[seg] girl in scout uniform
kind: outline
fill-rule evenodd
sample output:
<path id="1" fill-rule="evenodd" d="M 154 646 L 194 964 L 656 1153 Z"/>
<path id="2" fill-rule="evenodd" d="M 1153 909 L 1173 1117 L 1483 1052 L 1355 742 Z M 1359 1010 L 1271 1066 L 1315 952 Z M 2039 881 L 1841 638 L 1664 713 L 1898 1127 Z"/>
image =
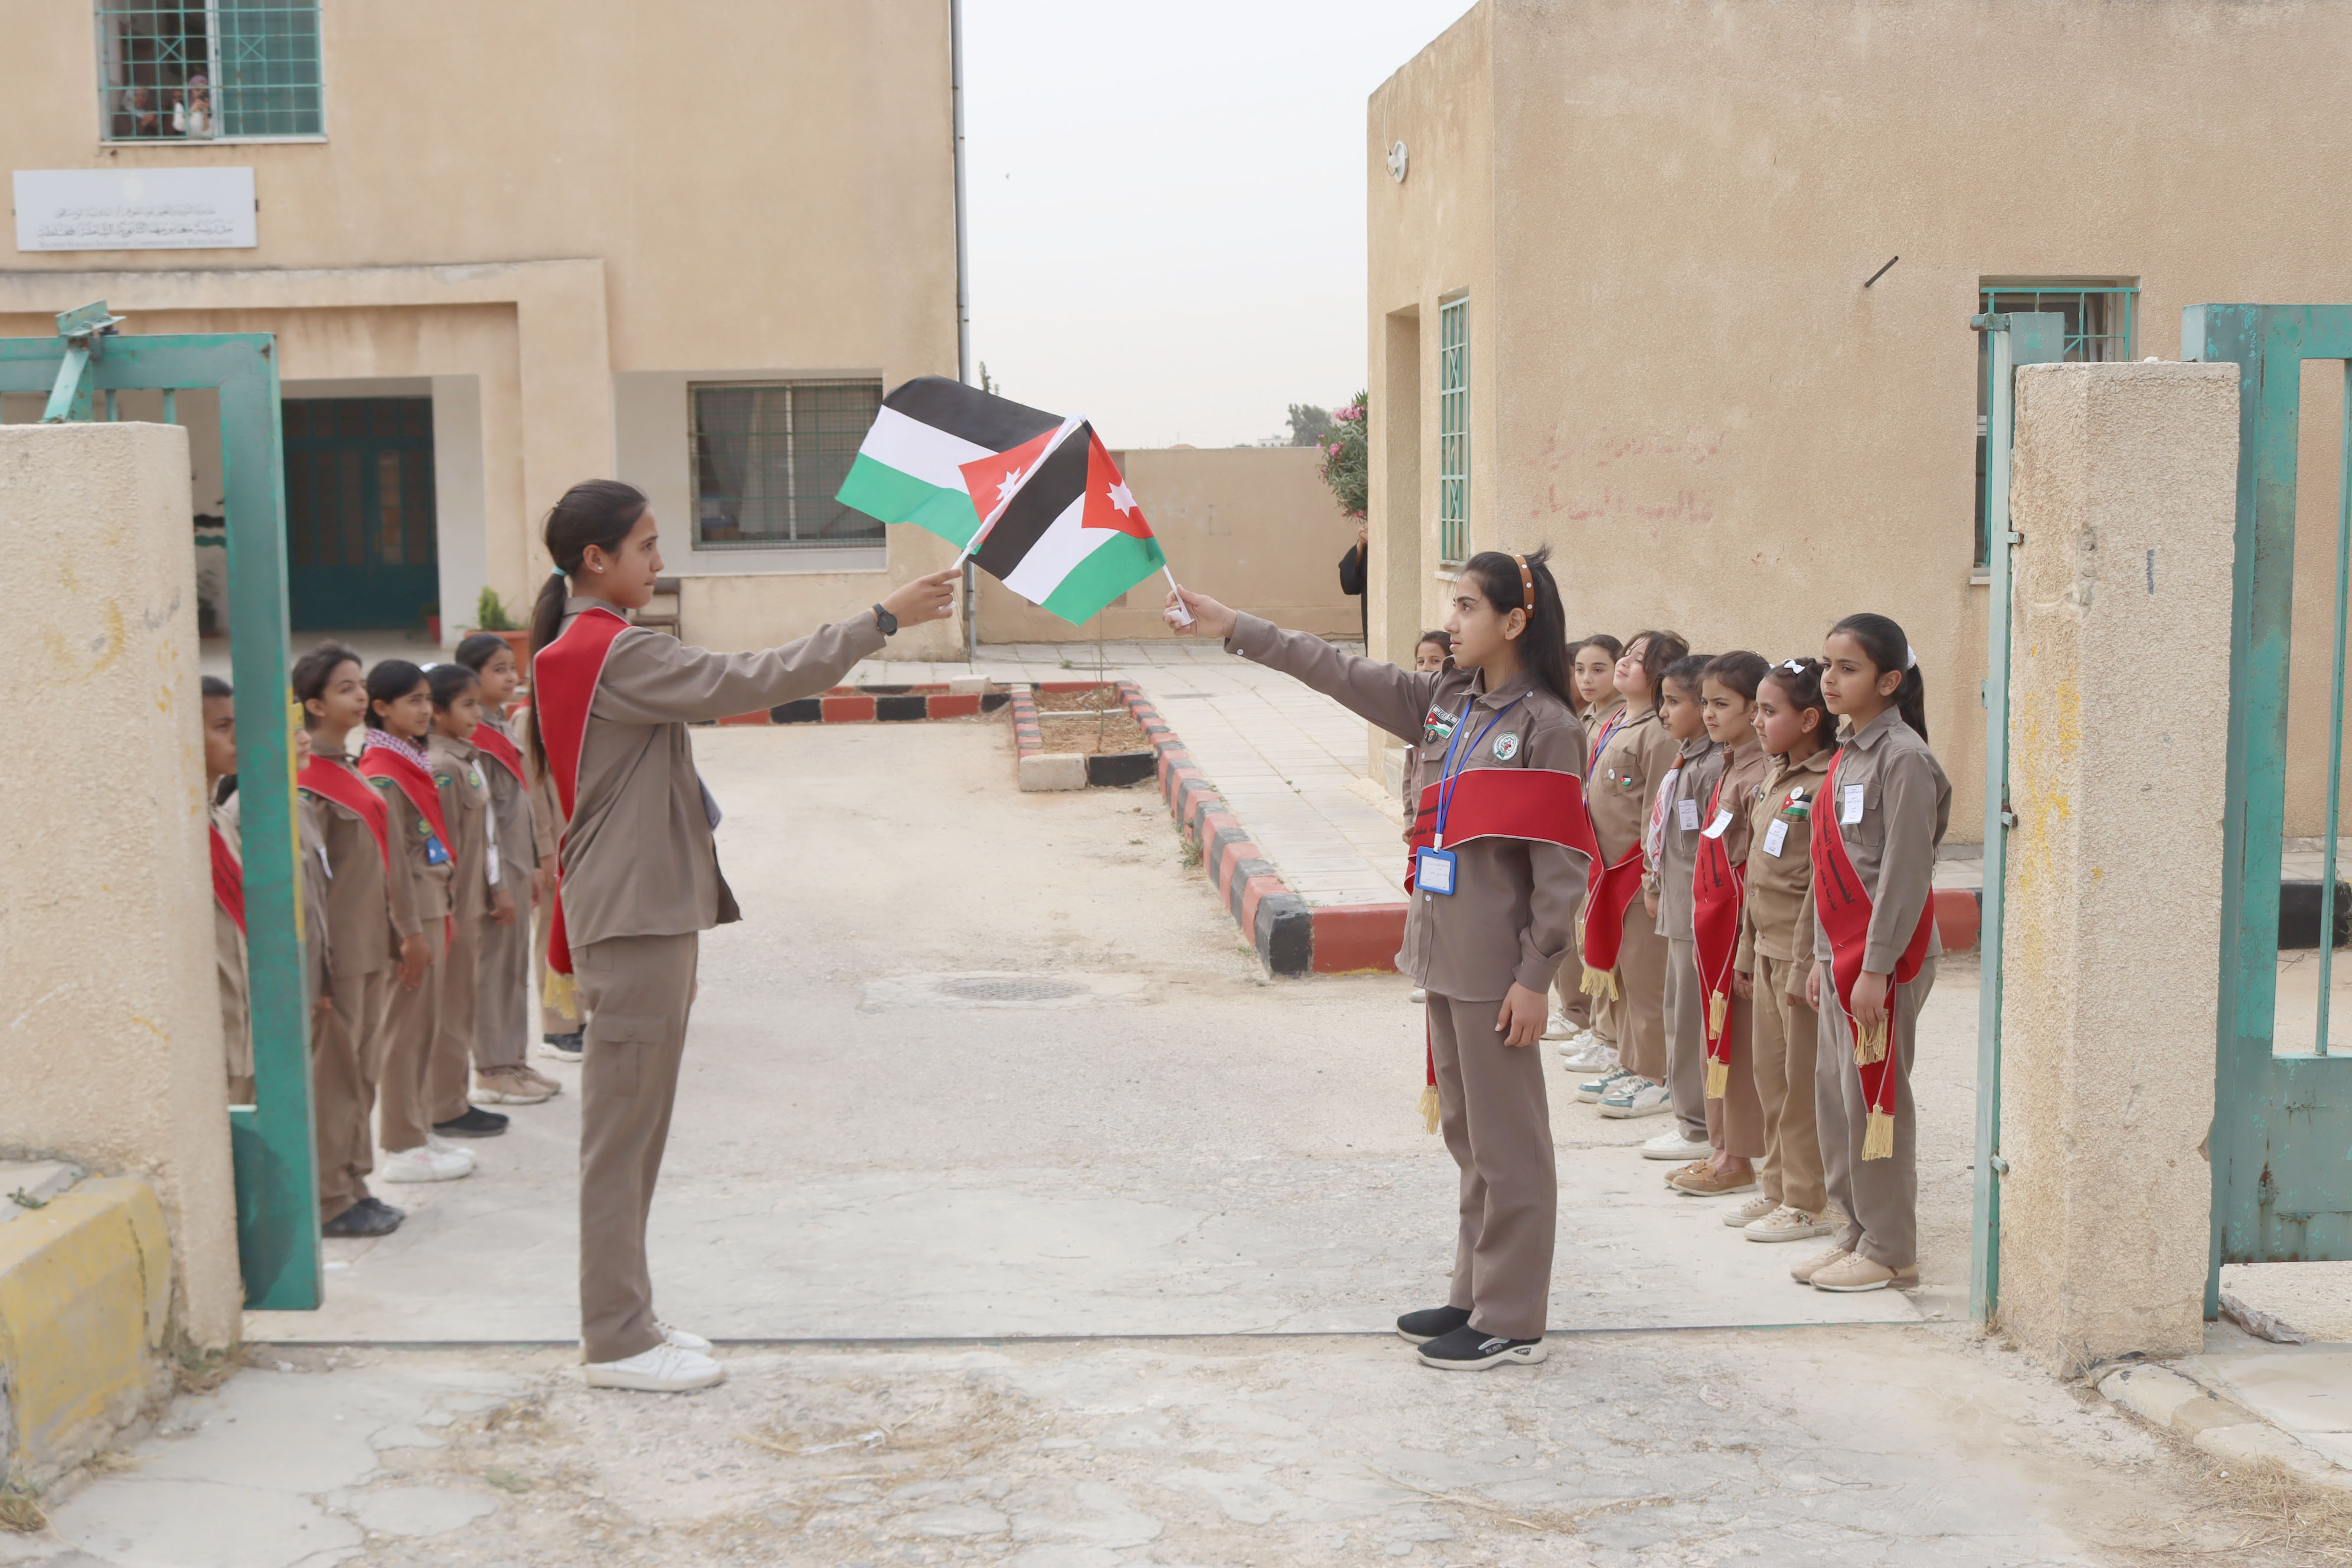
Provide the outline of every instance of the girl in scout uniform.
<path id="1" fill-rule="evenodd" d="M 1618 1064 L 1578 1087 L 1579 1099 L 1598 1102 L 1602 1115 L 1621 1119 L 1664 1113 L 1670 1109 L 1664 1011 L 1667 948 L 1639 899 L 1644 837 L 1658 788 L 1672 763 L 1677 744 L 1660 725 L 1656 707 L 1662 672 L 1690 651 L 1685 639 L 1671 632 L 1651 630 L 1629 640 L 1612 672 L 1612 684 L 1625 704 L 1596 734 L 1588 803 L 1601 861 L 1589 905 L 1581 916 L 1582 984 L 1587 991 L 1609 1002 L 1616 1036 Z"/>
<path id="2" fill-rule="evenodd" d="M 718 864 L 713 834 L 720 812 L 695 770 L 688 724 L 781 705 L 827 689 L 905 622 L 942 619 L 952 612 L 954 568 L 905 583 L 877 605 L 789 645 L 758 653 L 716 654 L 630 624 L 626 614 L 649 601 L 663 567 L 656 519 L 641 491 L 614 480 L 575 484 L 549 512 L 542 538 L 559 571 L 542 585 L 531 619 L 532 701 L 526 742 L 557 791 L 564 819 L 548 956 L 551 986 L 575 988 L 586 1011 L 579 1182 L 583 1376 L 593 1385 L 662 1392 L 711 1385 L 725 1376 L 708 1342 L 656 1320 L 645 1248 L 646 1221 L 667 1139 L 694 989 L 698 931 L 741 917 Z"/>
<path id="3" fill-rule="evenodd" d="M 1667 950 L 1663 989 L 1663 1013 L 1667 1046 L 1667 1089 L 1674 1124 L 1641 1146 L 1642 1157 L 1684 1163 L 1709 1153 L 1705 1096 L 1706 1022 L 1694 950 L 1693 888 L 1702 811 L 1722 770 L 1722 758 L 1704 722 L 1701 679 L 1710 656 L 1694 653 L 1677 660 L 1664 671 L 1660 685 L 1659 724 L 1678 748 L 1659 786 L 1645 839 L 1644 903 Z"/>
<path id="4" fill-rule="evenodd" d="M 1702 717 L 1716 748 L 1712 784 L 1700 799 L 1692 888 L 1696 976 L 1694 1010 L 1699 1013 L 1705 1061 L 1703 1102 L 1709 1149 L 1707 1157 L 1669 1177 L 1670 1184 L 1689 1194 L 1706 1196 L 1746 1191 L 1757 1183 L 1755 1162 L 1767 1157 L 1763 1116 L 1751 1062 L 1750 1005 L 1733 984 L 1745 893 L 1744 864 L 1748 853 L 1748 812 L 1768 764 L 1753 723 L 1754 700 L 1767 665 L 1761 656 L 1744 650 L 1717 656 L 1702 673 Z"/>
<path id="5" fill-rule="evenodd" d="M 1562 1065 L 1573 1073 L 1602 1072 L 1616 1065 L 1616 1033 L 1605 999 L 1595 998 L 1581 989 L 1582 963 L 1573 954 L 1564 962 L 1554 984 L 1554 1026 L 1546 1037 L 1559 1039 Z M 1595 738 L 1623 704 L 1611 682 L 1615 662 L 1623 651 L 1616 637 L 1597 634 L 1570 646 L 1570 671 L 1580 718 L 1586 732 L 1588 761 L 1593 754 Z"/>
<path id="6" fill-rule="evenodd" d="M 323 843 L 326 1005 L 315 1018 L 311 1040 L 315 1131 L 323 1231 L 329 1236 L 373 1237 L 396 1229 L 405 1213 L 370 1194 L 365 1178 L 373 1170 L 372 1125 L 386 1043 L 384 1026 L 390 996 L 400 984 L 420 981 L 429 958 L 404 864 L 394 858 L 387 803 L 348 758 L 349 737 L 362 726 L 368 705 L 359 655 L 344 645 L 329 641 L 297 660 L 290 679 L 311 747 L 297 778 L 301 798 L 316 815 Z"/>
<path id="7" fill-rule="evenodd" d="M 1442 628 L 1424 632 L 1414 646 L 1414 669 L 1431 673 L 1442 669 L 1453 653 L 1450 635 Z M 1406 824 L 1402 836 L 1409 847 L 1414 837 L 1412 822 L 1417 813 L 1418 773 L 1418 746 L 1409 745 L 1405 748 L 1402 784 L 1402 807 Z M 1416 987 L 1409 995 L 1414 1005 L 1425 1005 L 1427 993 Z"/>
<path id="8" fill-rule="evenodd" d="M 1756 732 L 1771 766 L 1748 812 L 1748 848 L 1735 990 L 1749 1003 L 1751 1067 L 1764 1123 L 1765 1157 L 1759 1194 L 1724 1216 L 1751 1241 L 1775 1243 L 1828 1235 L 1843 1224 L 1843 1215 L 1829 1214 L 1814 1090 L 1819 1021 L 1807 995 L 1815 935 L 1812 906 L 1811 814 L 1833 755 L 1833 718 L 1821 696 L 1819 660 L 1788 659 L 1769 668 L 1757 686 Z"/>
<path id="9" fill-rule="evenodd" d="M 461 641 L 455 657 L 478 676 L 480 721 L 469 738 L 489 788 L 491 837 L 505 914 L 494 908 L 481 931 L 478 954 L 474 1040 L 474 1100 L 489 1104 L 538 1104 L 561 1091 L 560 1081 L 538 1073 L 527 1066 L 532 952 L 530 919 L 537 873 L 536 827 L 523 757 L 517 736 L 501 715 L 519 682 L 519 670 L 509 643 L 492 633 L 477 633 Z"/>
<path id="10" fill-rule="evenodd" d="M 474 1170 L 474 1156 L 433 1136 L 427 1081 L 439 1022 L 442 961 L 450 942 L 450 832 L 425 746 L 435 711 L 425 672 L 405 660 L 379 661 L 367 677 L 368 710 L 359 766 L 384 802 L 392 858 L 390 875 L 406 881 L 407 900 L 425 941 L 425 963 L 412 974 L 406 964 L 385 1008 L 379 1136 L 387 1157 L 382 1179 L 396 1184 L 460 1179 Z"/>
<path id="11" fill-rule="evenodd" d="M 1471 559 L 1454 587 L 1454 658 L 1440 671 L 1410 670 L 1340 652 L 1314 635 L 1286 630 L 1186 590 L 1171 590 L 1167 609 L 1179 631 L 1223 637 L 1227 649 L 1293 676 L 1382 729 L 1420 744 L 1414 865 L 1400 968 L 1427 991 L 1428 1055 L 1444 1138 L 1462 1173 L 1456 1258 L 1449 1303 L 1401 1316 L 1397 1328 L 1433 1368 L 1472 1369 L 1541 1361 L 1559 1197 L 1542 1059 L 1535 1047 L 1546 1026 L 1546 992 L 1570 945 L 1591 848 L 1581 791 L 1584 738 L 1570 693 L 1559 593 L 1541 549 L 1525 557 L 1488 551 Z"/>
<path id="12" fill-rule="evenodd" d="M 1951 788 L 1927 743 L 1922 677 L 1903 628 L 1884 616 L 1862 613 L 1839 621 L 1825 640 L 1822 695 L 1844 722 L 1843 738 L 1811 818 L 1817 961 L 1807 988 L 1821 1018 L 1816 1102 L 1830 1200 L 1850 1217 L 1830 1251 L 1792 1268 L 1792 1277 L 1827 1291 L 1859 1291 L 1916 1284 L 1916 1121 L 1910 1083 L 1918 1013 L 1934 982 L 1938 944 L 1933 919 L 1932 876 L 1948 816 Z"/>
<path id="13" fill-rule="evenodd" d="M 425 1078 L 426 1103 L 435 1134 L 446 1138 L 499 1136 L 509 1125 L 509 1117 L 470 1104 L 467 1070 L 475 1051 L 479 956 L 487 927 L 499 919 L 513 920 L 514 904 L 501 885 L 488 777 L 471 737 L 479 725 L 478 679 L 467 666 L 455 663 L 435 665 L 427 673 L 435 713 L 426 752 L 450 833 L 450 943 L 443 957 L 436 1034 Z"/>

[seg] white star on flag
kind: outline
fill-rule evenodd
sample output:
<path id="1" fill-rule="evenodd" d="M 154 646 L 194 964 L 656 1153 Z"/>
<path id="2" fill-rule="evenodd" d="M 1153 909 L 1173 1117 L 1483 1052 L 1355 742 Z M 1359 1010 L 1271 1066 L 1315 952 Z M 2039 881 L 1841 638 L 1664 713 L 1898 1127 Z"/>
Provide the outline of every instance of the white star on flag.
<path id="1" fill-rule="evenodd" d="M 1122 479 L 1118 483 L 1109 488 L 1107 493 L 1110 503 L 1122 513 L 1130 512 L 1136 510 L 1136 503 L 1129 488 Z"/>
<path id="2" fill-rule="evenodd" d="M 1000 500 L 1017 488 L 1023 476 L 1023 470 L 1016 467 L 1006 473 L 997 485 L 997 496 Z"/>

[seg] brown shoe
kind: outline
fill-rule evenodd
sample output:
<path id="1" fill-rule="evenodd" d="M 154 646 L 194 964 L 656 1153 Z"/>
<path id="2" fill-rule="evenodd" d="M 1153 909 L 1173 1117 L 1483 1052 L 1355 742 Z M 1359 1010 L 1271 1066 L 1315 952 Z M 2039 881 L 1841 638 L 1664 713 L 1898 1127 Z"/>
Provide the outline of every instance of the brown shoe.
<path id="1" fill-rule="evenodd" d="M 1717 1196 L 1754 1190 L 1759 1186 L 1758 1178 L 1752 1170 L 1743 1175 L 1734 1176 L 1702 1164 L 1692 1171 L 1678 1172 L 1668 1184 L 1675 1190 L 1687 1195 Z"/>
<path id="2" fill-rule="evenodd" d="M 541 1088 L 536 1076 L 518 1068 L 505 1067 L 477 1072 L 473 1099 L 486 1103 L 527 1105 L 540 1103 L 551 1097 L 552 1089 Z"/>
<path id="3" fill-rule="evenodd" d="M 1850 1248 L 1835 1247 L 1827 1251 L 1801 1260 L 1790 1268 L 1790 1277 L 1795 1282 L 1810 1285 L 1817 1272 L 1853 1256 Z"/>
<path id="4" fill-rule="evenodd" d="M 1916 1266 L 1897 1271 L 1855 1252 L 1815 1270 L 1809 1282 L 1820 1290 L 1845 1293 L 1864 1292 L 1891 1288 L 1901 1289 L 1916 1288 L 1918 1281 Z"/>
<path id="5" fill-rule="evenodd" d="M 1685 1176 L 1707 1172 L 1710 1168 L 1709 1159 L 1703 1158 L 1667 1173 L 1664 1178 L 1665 1184 L 1671 1187 L 1676 1184 L 1678 1179 Z"/>
<path id="6" fill-rule="evenodd" d="M 560 1095 L 562 1091 L 562 1085 L 561 1081 L 538 1072 L 525 1066 L 520 1066 L 513 1069 L 524 1079 L 545 1091 L 546 1097 L 551 1098 Z"/>

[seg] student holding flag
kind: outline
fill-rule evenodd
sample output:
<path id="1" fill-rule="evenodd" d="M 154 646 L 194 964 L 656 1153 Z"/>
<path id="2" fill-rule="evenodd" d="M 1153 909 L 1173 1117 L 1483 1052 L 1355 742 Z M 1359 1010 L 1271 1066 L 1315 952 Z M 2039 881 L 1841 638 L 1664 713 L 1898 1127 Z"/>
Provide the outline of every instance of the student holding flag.
<path id="1" fill-rule="evenodd" d="M 1570 689 L 1559 594 L 1540 549 L 1526 557 L 1488 551 L 1471 559 L 1459 578 L 1447 624 L 1454 657 L 1438 671 L 1413 671 L 1339 652 L 1318 636 L 1286 630 L 1179 587 L 1170 592 L 1168 616 L 1181 629 L 1224 637 L 1228 650 L 1290 674 L 1419 748 L 1412 896 L 1398 967 L 1427 991 L 1428 1045 L 1443 1132 L 1462 1173 L 1457 1257 L 1448 1305 L 1405 1313 L 1396 1326 L 1430 1367 L 1465 1370 L 1542 1362 L 1558 1194 L 1543 1060 L 1536 1046 L 1547 1027 L 1547 990 L 1570 945 L 1594 848 L 1583 799 L 1584 733 Z"/>
<path id="2" fill-rule="evenodd" d="M 534 759 L 554 784 L 564 816 L 549 953 L 551 988 L 574 984 L 588 1011 L 582 1089 L 580 1273 L 585 1379 L 593 1385 L 658 1392 L 710 1386 L 725 1375 L 706 1341 L 657 1321 L 644 1247 L 646 1221 L 666 1142 L 694 989 L 698 931 L 741 918 L 717 861 L 713 833 L 721 815 L 695 768 L 687 724 L 780 705 L 828 689 L 900 626 L 950 616 L 957 573 L 951 569 L 908 581 L 868 611 L 762 653 L 715 654 L 630 625 L 626 615 L 648 602 L 663 567 L 656 520 L 642 492 L 616 480 L 587 480 L 570 489 L 546 517 L 543 541 L 559 571 L 544 584 L 532 615 L 533 699 L 526 737 Z"/>

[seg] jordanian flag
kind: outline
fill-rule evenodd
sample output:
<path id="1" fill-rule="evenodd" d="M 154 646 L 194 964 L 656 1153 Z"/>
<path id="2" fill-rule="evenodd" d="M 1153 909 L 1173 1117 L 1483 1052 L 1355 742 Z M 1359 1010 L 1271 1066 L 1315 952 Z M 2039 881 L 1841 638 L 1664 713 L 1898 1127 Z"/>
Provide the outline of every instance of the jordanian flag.
<path id="1" fill-rule="evenodd" d="M 1075 625 L 1084 623 L 1165 564 L 1165 556 L 1118 470 L 1087 423 L 1055 417 L 941 377 L 907 383 L 888 395 L 837 499 L 886 521 L 916 523 L 963 547 L 979 538 L 971 558 L 1017 594 Z"/>

